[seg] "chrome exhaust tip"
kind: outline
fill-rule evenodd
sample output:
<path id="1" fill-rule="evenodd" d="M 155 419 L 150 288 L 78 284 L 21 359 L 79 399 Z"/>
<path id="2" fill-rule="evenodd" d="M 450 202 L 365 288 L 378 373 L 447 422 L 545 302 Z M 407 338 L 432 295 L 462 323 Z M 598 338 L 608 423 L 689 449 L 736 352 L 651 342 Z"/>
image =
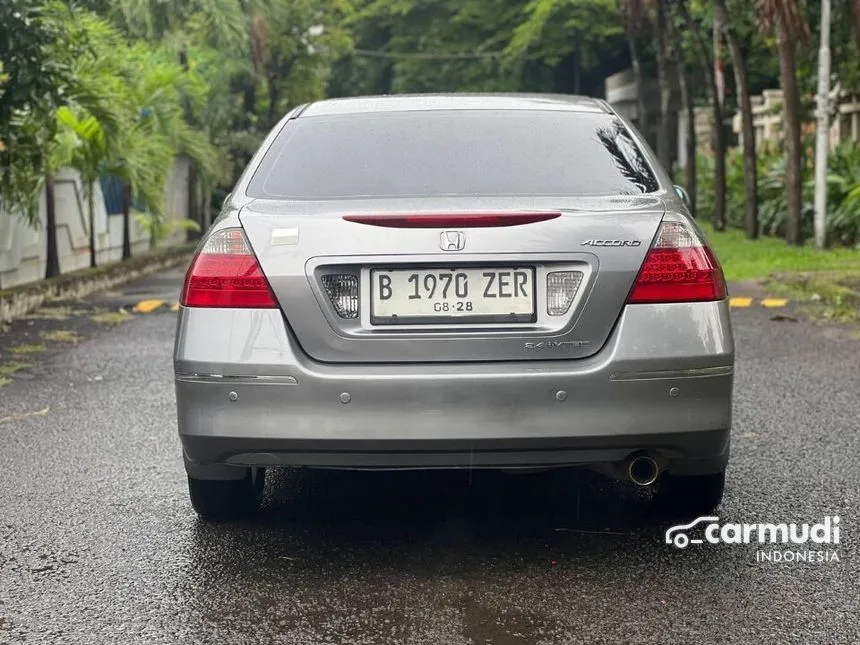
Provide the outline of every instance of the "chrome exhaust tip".
<path id="1" fill-rule="evenodd" d="M 646 455 L 640 455 L 631 459 L 628 466 L 628 476 L 631 481 L 637 485 L 642 486 L 648 486 L 652 484 L 657 480 L 660 471 L 658 465 L 655 460 Z"/>

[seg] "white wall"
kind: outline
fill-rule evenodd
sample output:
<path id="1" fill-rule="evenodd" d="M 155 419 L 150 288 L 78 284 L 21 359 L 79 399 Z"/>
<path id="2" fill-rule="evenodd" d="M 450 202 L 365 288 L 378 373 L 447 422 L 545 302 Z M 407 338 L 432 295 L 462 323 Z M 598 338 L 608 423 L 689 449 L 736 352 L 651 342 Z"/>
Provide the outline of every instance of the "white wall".
<path id="1" fill-rule="evenodd" d="M 0 210 L 0 288 L 8 288 L 44 278 L 46 259 L 45 199 L 43 194 L 40 201 L 38 229 L 31 227 L 23 217 Z M 89 245 L 89 220 L 84 187 L 77 172 L 72 170 L 64 170 L 57 175 L 55 193 L 57 220 L 57 236 L 60 270 L 64 273 L 88 267 L 90 254 Z M 98 264 L 121 260 L 122 252 L 122 215 L 107 215 L 101 190 L 97 183 L 95 195 L 95 230 Z M 188 162 L 179 159 L 171 172 L 166 193 L 166 212 L 177 218 L 188 218 Z M 130 236 L 133 256 L 150 248 L 149 234 L 132 218 Z M 179 231 L 160 244 L 165 246 L 183 242 L 187 233 Z"/>

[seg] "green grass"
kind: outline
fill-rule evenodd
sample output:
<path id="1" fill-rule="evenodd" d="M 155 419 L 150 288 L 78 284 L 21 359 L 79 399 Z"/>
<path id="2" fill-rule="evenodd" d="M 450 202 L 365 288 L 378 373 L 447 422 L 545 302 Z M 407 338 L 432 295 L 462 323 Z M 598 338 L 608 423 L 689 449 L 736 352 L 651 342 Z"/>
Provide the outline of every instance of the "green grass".
<path id="1" fill-rule="evenodd" d="M 22 317 L 26 320 L 68 320 L 72 314 L 72 307 L 64 306 L 51 307 L 45 306 L 46 307 L 41 307 L 34 312 Z"/>
<path id="2" fill-rule="evenodd" d="M 9 377 L 13 376 L 16 372 L 33 367 L 34 364 L 16 361 L 11 361 L 7 362 L 0 362 L 0 387 L 10 384 L 11 380 Z"/>
<path id="3" fill-rule="evenodd" d="M 45 331 L 40 334 L 43 339 L 50 342 L 71 343 L 76 343 L 84 339 L 83 337 L 73 331 L 61 329 L 53 331 Z"/>
<path id="4" fill-rule="evenodd" d="M 46 351 L 46 346 L 43 344 L 21 344 L 9 348 L 10 353 L 19 355 L 28 354 L 34 354 L 41 353 Z"/>
<path id="5" fill-rule="evenodd" d="M 781 273 L 777 277 L 766 282 L 769 293 L 790 298 L 801 303 L 801 310 L 812 318 L 833 322 L 852 323 L 860 320 L 860 271 L 818 271 L 803 273 Z"/>
<path id="6" fill-rule="evenodd" d="M 116 325 L 131 319 L 133 317 L 126 310 L 122 309 L 116 311 L 100 312 L 90 316 L 91 320 L 99 324 Z"/>
<path id="7" fill-rule="evenodd" d="M 726 278 L 729 282 L 765 278 L 774 273 L 791 272 L 828 271 L 860 272 L 860 249 L 848 249 L 842 248 L 824 251 L 819 251 L 812 246 L 794 247 L 779 239 L 763 237 L 754 241 L 747 240 L 742 231 L 733 229 L 723 232 L 716 232 L 710 224 L 699 221 L 724 269 Z"/>

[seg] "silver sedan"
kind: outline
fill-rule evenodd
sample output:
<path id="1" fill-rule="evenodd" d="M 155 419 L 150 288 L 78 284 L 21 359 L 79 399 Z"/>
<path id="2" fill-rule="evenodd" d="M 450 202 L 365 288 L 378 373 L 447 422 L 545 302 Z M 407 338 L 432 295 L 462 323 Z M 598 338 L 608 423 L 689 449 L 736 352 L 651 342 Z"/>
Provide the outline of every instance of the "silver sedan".
<path id="1" fill-rule="evenodd" d="M 655 490 L 659 500 L 684 515 L 711 512 L 721 501 L 730 440 L 734 351 L 723 272 L 686 207 L 683 191 L 676 189 L 638 133 L 603 101 L 579 97 L 536 95 L 433 95 L 328 100 L 295 108 L 268 136 L 235 187 L 188 270 L 181 301 L 174 357 L 179 427 L 192 504 L 204 518 L 227 519 L 253 511 L 259 503 L 268 466 L 351 469 L 491 468 L 513 471 L 580 465 Z"/>

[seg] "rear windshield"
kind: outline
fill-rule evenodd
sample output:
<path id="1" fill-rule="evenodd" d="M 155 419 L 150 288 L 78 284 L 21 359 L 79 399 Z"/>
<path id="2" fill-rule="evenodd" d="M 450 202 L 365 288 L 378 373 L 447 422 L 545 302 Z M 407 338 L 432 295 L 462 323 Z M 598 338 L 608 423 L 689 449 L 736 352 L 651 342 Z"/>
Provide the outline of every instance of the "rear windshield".
<path id="1" fill-rule="evenodd" d="M 538 111 L 430 111 L 377 113 L 359 115 L 306 117 L 290 121 L 269 149 L 248 187 L 248 196 L 275 199 L 335 199 L 340 198 L 487 195 L 630 195 L 656 191 L 659 186 L 639 149 L 620 120 L 609 114 Z"/>

